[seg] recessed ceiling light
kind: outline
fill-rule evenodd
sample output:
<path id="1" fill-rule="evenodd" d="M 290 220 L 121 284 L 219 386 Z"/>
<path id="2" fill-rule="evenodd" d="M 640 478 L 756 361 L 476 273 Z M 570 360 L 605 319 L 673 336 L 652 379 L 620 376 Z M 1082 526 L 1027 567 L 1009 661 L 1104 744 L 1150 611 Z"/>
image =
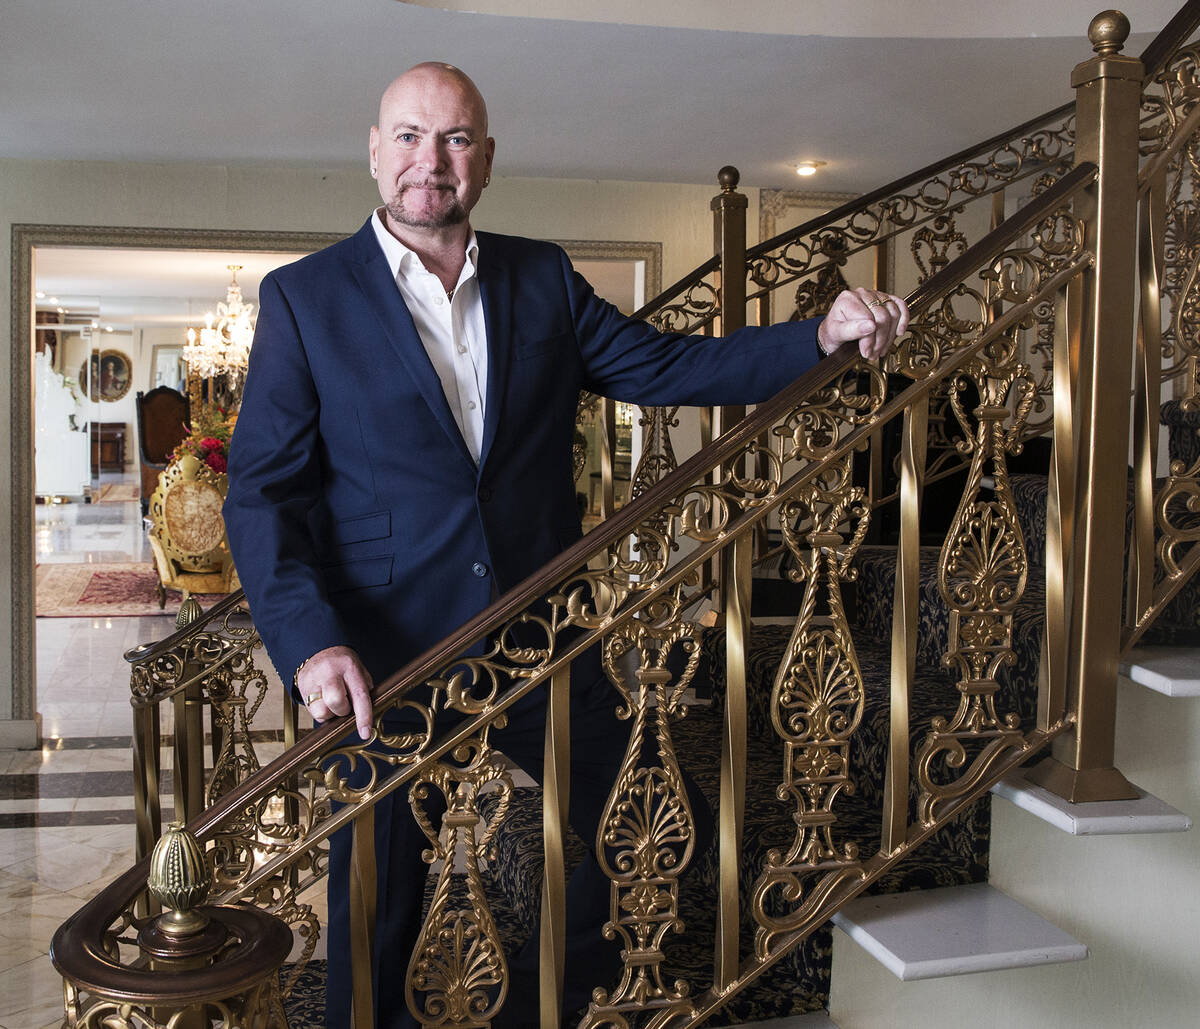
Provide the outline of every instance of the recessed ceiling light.
<path id="1" fill-rule="evenodd" d="M 815 174 L 819 168 L 824 167 L 826 163 L 825 161 L 806 160 L 798 163 L 796 167 L 796 173 L 801 176 L 807 177 Z"/>
<path id="2" fill-rule="evenodd" d="M 110 333 L 114 331 L 113 326 L 110 325 L 106 326 L 104 331 Z"/>
<path id="3" fill-rule="evenodd" d="M 59 299 L 56 297 L 53 297 L 49 298 L 51 304 L 53 304 L 57 305 L 59 303 Z"/>
<path id="4" fill-rule="evenodd" d="M 39 291 L 35 292 L 36 299 L 44 299 L 45 295 L 44 291 Z"/>

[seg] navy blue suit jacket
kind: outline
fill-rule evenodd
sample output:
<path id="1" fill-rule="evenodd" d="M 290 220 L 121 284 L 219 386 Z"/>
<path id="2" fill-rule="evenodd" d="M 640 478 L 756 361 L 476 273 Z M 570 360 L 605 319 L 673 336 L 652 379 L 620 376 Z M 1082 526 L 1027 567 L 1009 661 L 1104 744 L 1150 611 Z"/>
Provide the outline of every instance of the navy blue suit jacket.
<path id="1" fill-rule="evenodd" d="M 260 288 L 260 308 L 247 382 L 229 462 L 230 487 L 224 511 L 233 554 L 258 630 L 278 671 L 287 683 L 304 658 L 338 643 L 355 648 L 376 680 L 386 677 L 475 614 L 580 537 L 572 467 L 573 428 L 579 389 L 643 405 L 760 403 L 817 361 L 816 320 L 737 332 L 720 339 L 661 334 L 600 300 L 554 244 L 478 232 L 478 273 L 489 347 L 484 431 L 479 466 L 473 462 L 369 222 L 355 236 L 267 275 Z"/>

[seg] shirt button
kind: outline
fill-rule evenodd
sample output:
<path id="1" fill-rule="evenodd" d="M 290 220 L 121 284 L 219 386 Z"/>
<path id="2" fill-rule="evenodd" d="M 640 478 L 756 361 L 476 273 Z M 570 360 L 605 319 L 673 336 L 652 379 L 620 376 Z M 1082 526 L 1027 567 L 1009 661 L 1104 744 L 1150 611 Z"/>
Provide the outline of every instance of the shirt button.
<path id="1" fill-rule="evenodd" d="M 492 497 L 492 491 L 487 486 L 481 486 L 478 491 L 478 496 L 481 502 L 488 502 Z"/>
<path id="2" fill-rule="evenodd" d="M 472 573 L 478 577 L 486 577 L 488 574 L 488 569 L 486 565 L 479 562 L 477 562 L 472 565 Z"/>
<path id="3" fill-rule="evenodd" d="M 468 349 L 463 345 L 459 343 L 456 347 L 457 352 L 461 355 L 466 354 Z"/>
<path id="4" fill-rule="evenodd" d="M 444 302 L 444 298 L 439 295 L 434 297 L 434 303 L 438 306 L 442 306 Z"/>
<path id="5" fill-rule="evenodd" d="M 467 406 L 469 410 L 475 410 L 477 406 L 474 401 L 468 401 Z"/>

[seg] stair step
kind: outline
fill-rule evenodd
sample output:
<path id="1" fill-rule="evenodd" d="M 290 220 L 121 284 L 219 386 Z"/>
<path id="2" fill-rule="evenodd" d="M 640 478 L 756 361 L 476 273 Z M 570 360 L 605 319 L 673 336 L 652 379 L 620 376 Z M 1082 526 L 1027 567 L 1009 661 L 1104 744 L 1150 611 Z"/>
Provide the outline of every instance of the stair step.
<path id="1" fill-rule="evenodd" d="M 900 979 L 906 981 L 1082 960 L 1087 957 L 1087 947 L 989 884 L 983 883 L 915 892 L 859 897 L 834 916 L 832 922 Z"/>
<path id="2" fill-rule="evenodd" d="M 1170 697 L 1191 697 L 1200 696 L 1200 649 L 1181 647 L 1146 647 L 1133 650 L 1127 659 L 1121 662 L 1120 674 L 1138 684 Z"/>
<path id="3" fill-rule="evenodd" d="M 992 792 L 1048 823 L 1076 836 L 1155 833 L 1188 831 L 1193 824 L 1190 817 L 1135 786 L 1140 796 L 1135 800 L 1099 802 L 1074 804 L 1027 780 L 1023 770 L 1019 770 L 993 786 Z"/>

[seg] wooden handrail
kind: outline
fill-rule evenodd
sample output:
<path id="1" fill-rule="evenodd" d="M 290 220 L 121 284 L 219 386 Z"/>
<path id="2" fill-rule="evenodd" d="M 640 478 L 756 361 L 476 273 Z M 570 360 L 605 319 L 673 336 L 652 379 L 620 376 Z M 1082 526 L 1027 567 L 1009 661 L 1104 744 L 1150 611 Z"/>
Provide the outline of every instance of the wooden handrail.
<path id="1" fill-rule="evenodd" d="M 1170 58 L 1188 39 L 1200 25 L 1200 0 L 1187 0 L 1141 55 L 1141 60 L 1145 68 L 1144 84 L 1149 84 L 1162 69 Z"/>

